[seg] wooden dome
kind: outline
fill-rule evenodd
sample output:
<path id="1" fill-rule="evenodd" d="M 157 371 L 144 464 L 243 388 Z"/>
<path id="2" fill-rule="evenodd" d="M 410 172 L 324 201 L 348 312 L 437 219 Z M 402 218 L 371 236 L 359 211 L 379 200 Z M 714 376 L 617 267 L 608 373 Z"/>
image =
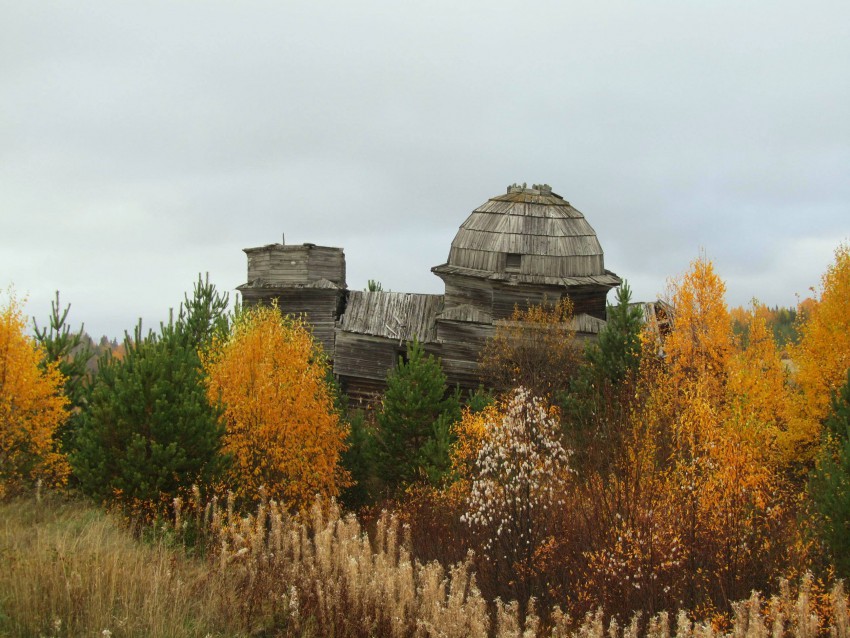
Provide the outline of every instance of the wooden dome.
<path id="1" fill-rule="evenodd" d="M 516 282 L 562 284 L 574 279 L 599 278 L 615 286 L 620 281 L 605 269 L 603 251 L 594 230 L 583 215 L 547 185 L 536 185 L 526 189 L 525 184 L 509 186 L 506 194 L 493 197 L 472 212 L 461 226 L 452 243 L 447 263 L 433 270 L 491 279 L 509 279 Z"/>

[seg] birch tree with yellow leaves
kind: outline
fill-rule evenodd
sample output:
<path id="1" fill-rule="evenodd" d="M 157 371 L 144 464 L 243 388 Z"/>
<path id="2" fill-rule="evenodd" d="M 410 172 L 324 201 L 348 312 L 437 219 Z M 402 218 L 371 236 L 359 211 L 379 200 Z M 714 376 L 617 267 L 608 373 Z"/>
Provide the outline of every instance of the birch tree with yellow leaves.
<path id="1" fill-rule="evenodd" d="M 282 315 L 277 307 L 259 306 L 246 310 L 236 318 L 228 336 L 216 339 L 202 358 L 207 377 L 208 396 L 211 403 L 221 405 L 225 425 L 224 450 L 231 458 L 230 485 L 238 497 L 246 501 L 257 499 L 263 488 L 266 494 L 294 511 L 309 508 L 316 496 L 335 497 L 349 482 L 348 474 L 340 467 L 340 456 L 345 448 L 347 429 L 334 408 L 332 392 L 327 382 L 327 362 L 301 320 Z"/>
<path id="2" fill-rule="evenodd" d="M 668 421 L 671 435 L 670 488 L 678 500 L 682 546 L 686 561 L 687 591 L 682 592 L 691 606 L 707 599 L 744 595 L 753 584 L 750 577 L 759 561 L 768 553 L 762 546 L 771 541 L 767 531 L 778 493 L 774 441 L 781 419 L 781 400 L 782 378 L 771 339 L 762 323 L 754 319 L 749 348 L 737 350 L 733 336 L 731 319 L 725 301 L 725 285 L 709 260 L 702 256 L 691 263 L 691 269 L 673 285 L 674 325 L 670 335 L 664 340 L 665 370 L 651 391 L 658 396 L 652 403 L 661 407 L 661 418 Z"/>
<path id="3" fill-rule="evenodd" d="M 12 294 L 0 311 L 0 496 L 40 479 L 50 485 L 63 485 L 69 473 L 68 463 L 58 449 L 58 443 L 54 435 L 67 418 L 68 401 L 63 392 L 64 379 L 55 363 L 41 366 L 45 354 L 26 332 L 27 323 L 24 318 L 21 306 Z"/>
<path id="4" fill-rule="evenodd" d="M 846 374 L 850 364 L 850 245 L 844 244 L 836 248 L 834 260 L 822 277 L 820 289 L 813 300 L 805 305 L 805 317 L 798 327 L 800 342 L 791 349 L 791 356 L 797 371 L 794 378 L 799 390 L 794 409 L 794 416 L 785 444 L 787 457 L 811 462 L 820 439 L 823 420 L 829 415 L 832 399 L 846 382 Z"/>

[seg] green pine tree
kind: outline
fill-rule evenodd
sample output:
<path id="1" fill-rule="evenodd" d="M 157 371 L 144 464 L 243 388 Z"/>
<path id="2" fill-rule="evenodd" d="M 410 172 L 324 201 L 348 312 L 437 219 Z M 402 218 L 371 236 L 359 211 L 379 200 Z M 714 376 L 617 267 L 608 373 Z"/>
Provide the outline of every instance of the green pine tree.
<path id="1" fill-rule="evenodd" d="M 811 501 L 816 513 L 816 533 L 828 551 L 837 577 L 850 578 L 850 370 L 848 370 L 847 381 L 841 389 L 833 398 L 831 412 L 824 424 L 824 432 L 820 455 L 810 478 L 809 491 Z"/>
<path id="2" fill-rule="evenodd" d="M 140 324 L 133 339 L 126 335 L 124 356 L 121 360 L 108 354 L 102 358 L 86 410 L 82 413 L 76 451 L 71 455 L 72 466 L 84 492 L 102 501 L 115 500 L 129 512 L 151 517 L 163 512 L 173 497 L 197 484 L 210 485 L 224 466 L 219 447 L 223 431 L 216 406 L 210 406 L 206 398 L 198 352 L 216 330 L 226 329 L 227 295 L 218 294 L 210 283 L 199 278 L 192 299 L 187 298 L 176 319 L 162 325 L 158 334 L 150 332 L 143 337 Z"/>
<path id="3" fill-rule="evenodd" d="M 640 335 L 643 323 L 643 314 L 639 308 L 630 306 L 632 293 L 626 280 L 617 290 L 617 305 L 608 305 L 606 327 L 600 332 L 598 340 L 587 349 L 587 358 L 596 379 L 606 380 L 613 384 L 621 383 L 628 376 L 636 372 L 640 361 L 641 347 Z"/>
<path id="4" fill-rule="evenodd" d="M 51 314 L 45 327 L 40 327 L 34 317 L 33 324 L 36 340 L 43 349 L 45 354 L 43 365 L 57 361 L 59 369 L 65 379 L 64 392 L 70 403 L 70 411 L 69 418 L 57 431 L 55 435 L 63 452 L 70 453 L 74 448 L 74 439 L 79 421 L 79 414 L 85 405 L 90 377 L 87 365 L 95 353 L 84 331 L 83 324 L 78 332 L 71 332 L 70 327 L 66 322 L 70 309 L 70 304 L 60 311 L 60 293 L 56 290 L 55 301 L 51 301 Z"/>
<path id="5" fill-rule="evenodd" d="M 380 410 L 377 415 L 378 427 L 376 447 L 377 473 L 391 493 L 422 478 L 437 480 L 449 465 L 449 424 L 460 418 L 460 407 L 457 395 L 448 391 L 446 381 L 438 360 L 431 355 L 426 355 L 422 344 L 415 340 L 407 346 L 406 361 L 400 357 L 399 365 L 388 374 L 387 387 Z"/>
<path id="6" fill-rule="evenodd" d="M 574 452 L 573 462 L 577 470 L 604 469 L 620 446 L 622 431 L 628 418 L 630 406 L 634 396 L 633 385 L 640 364 L 643 315 L 639 308 L 630 306 L 632 292 L 625 280 L 617 292 L 617 305 L 608 304 L 607 323 L 596 341 L 589 344 L 585 352 L 585 362 L 574 378 L 569 391 L 561 397 L 564 428 Z"/>
<path id="7" fill-rule="evenodd" d="M 343 490 L 340 496 L 340 500 L 348 509 L 357 510 L 373 502 L 373 497 L 376 491 L 374 433 L 367 423 L 366 416 L 362 410 L 345 410 L 343 419 L 349 424 L 349 432 L 347 440 L 347 449 L 341 454 L 341 465 L 351 474 L 352 484 Z"/>

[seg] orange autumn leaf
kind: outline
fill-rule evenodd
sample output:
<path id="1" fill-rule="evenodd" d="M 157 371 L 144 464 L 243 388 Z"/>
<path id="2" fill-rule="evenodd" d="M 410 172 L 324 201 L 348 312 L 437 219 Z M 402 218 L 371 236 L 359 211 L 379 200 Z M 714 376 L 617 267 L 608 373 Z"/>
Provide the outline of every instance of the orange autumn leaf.
<path id="1" fill-rule="evenodd" d="M 455 423 L 452 427 L 454 433 L 457 438 L 452 448 L 451 459 L 453 473 L 459 477 L 469 477 L 471 473 L 486 434 L 488 424 L 496 421 L 501 415 L 498 404 L 492 404 L 477 412 L 473 412 L 468 408 L 464 409 L 461 421 Z"/>
<path id="2" fill-rule="evenodd" d="M 506 393 L 520 386 L 527 388 L 532 394 L 552 400 L 569 386 L 569 382 L 579 364 L 581 353 L 575 338 L 572 302 L 566 297 L 554 302 L 547 302 L 522 309 L 516 306 L 510 318 L 496 322 L 493 336 L 487 340 L 480 354 L 479 373 L 486 386 Z"/>

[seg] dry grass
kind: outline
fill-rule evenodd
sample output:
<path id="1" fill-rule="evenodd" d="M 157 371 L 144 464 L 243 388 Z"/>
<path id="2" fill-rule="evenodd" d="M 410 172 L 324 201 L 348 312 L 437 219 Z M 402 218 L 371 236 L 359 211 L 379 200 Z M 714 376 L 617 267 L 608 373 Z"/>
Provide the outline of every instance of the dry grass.
<path id="1" fill-rule="evenodd" d="M 0 634 L 14 636 L 77 636 L 90 635 L 135 636 L 204 636 L 213 632 L 219 622 L 213 602 L 216 592 L 204 586 L 208 579 L 207 564 L 187 559 L 164 543 L 140 543 L 116 519 L 78 502 L 52 499 L 41 502 L 31 499 L 0 502 Z"/>
<path id="2" fill-rule="evenodd" d="M 682 613 L 631 619 L 623 624 L 597 613 L 575 621 L 555 610 L 520 609 L 516 603 L 486 602 L 477 587 L 469 559 L 447 571 L 435 562 L 424 564 L 411 557 L 406 530 L 388 513 L 379 520 L 371 541 L 355 517 L 342 515 L 335 505 L 315 506 L 305 520 L 294 519 L 273 502 L 265 502 L 254 516 L 241 518 L 228 509 L 189 507 L 178 519 L 178 529 L 207 526 L 210 545 L 208 561 L 188 558 L 179 546 L 136 541 L 117 520 L 76 502 L 24 500 L 0 503 L 0 634 L 15 636 L 344 636 L 545 638 L 812 638 L 819 636 L 850 638 L 846 596 L 840 582 L 824 600 L 816 600 L 806 579 L 795 594 L 785 582 L 778 595 L 765 602 L 756 595 L 736 605 L 726 632 Z"/>
<path id="3" fill-rule="evenodd" d="M 394 517 L 385 513 L 379 521 L 372 542 L 353 515 L 342 516 L 335 504 L 324 507 L 315 504 L 307 521 L 294 520 L 273 502 L 267 502 L 252 516 L 243 518 L 205 511 L 217 535 L 219 568 L 237 579 L 245 617 L 252 616 L 257 620 L 287 616 L 286 630 L 280 635 L 356 636 L 429 637 L 493 636 L 497 638 L 689 638 L 812 638 L 819 636 L 849 638 L 847 598 L 840 582 L 824 600 L 814 600 L 810 578 L 804 579 L 795 595 L 786 581 L 781 584 L 780 594 L 763 603 L 756 593 L 750 599 L 736 604 L 726 632 L 707 621 L 693 621 L 684 610 L 672 616 L 665 612 L 643 620 L 639 614 L 621 626 L 616 619 L 605 619 L 600 611 L 575 621 L 557 609 L 537 610 L 533 599 L 528 609 L 520 609 L 516 602 L 486 601 L 475 584 L 470 557 L 447 572 L 436 562 L 423 564 L 411 557 L 409 535 Z"/>

